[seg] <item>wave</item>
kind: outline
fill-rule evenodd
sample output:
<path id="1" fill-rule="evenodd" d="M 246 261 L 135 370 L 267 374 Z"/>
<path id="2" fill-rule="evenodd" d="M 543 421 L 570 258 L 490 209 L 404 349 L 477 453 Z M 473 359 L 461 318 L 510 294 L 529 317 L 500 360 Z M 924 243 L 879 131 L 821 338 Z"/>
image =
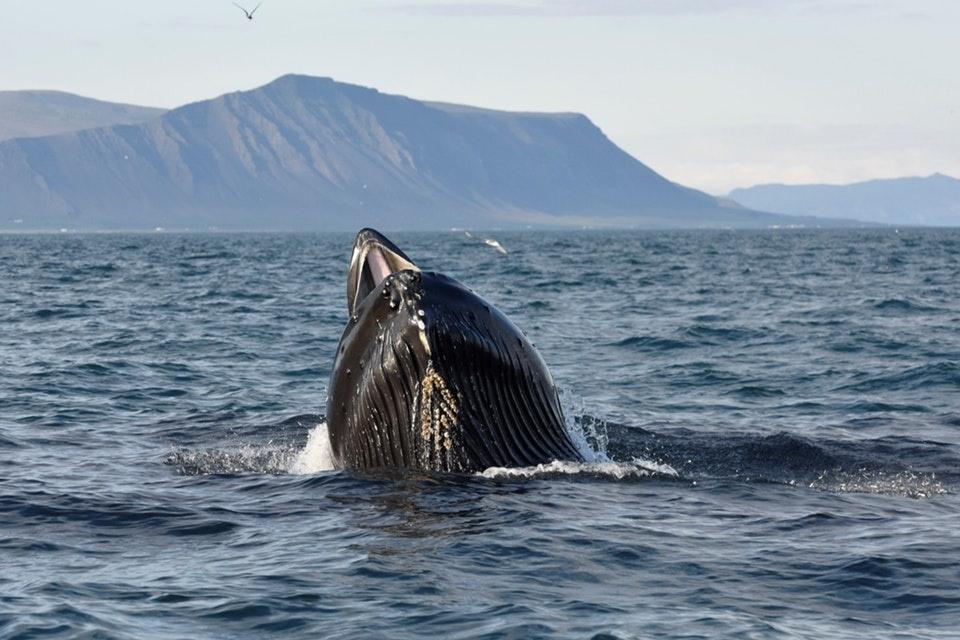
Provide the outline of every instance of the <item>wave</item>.
<path id="1" fill-rule="evenodd" d="M 0 449 L 15 449 L 23 447 L 19 442 L 13 439 L 0 434 Z"/>
<path id="2" fill-rule="evenodd" d="M 63 305 L 54 308 L 40 308 L 30 313 L 31 317 L 38 320 L 69 319 L 83 318 L 90 306 L 84 303 L 77 303 L 79 304 Z"/>
<path id="3" fill-rule="evenodd" d="M 777 388 L 761 385 L 744 385 L 729 391 L 724 395 L 740 397 L 746 399 L 756 399 L 782 397 L 787 394 L 782 390 Z"/>
<path id="4" fill-rule="evenodd" d="M 239 254 L 229 251 L 216 251 L 214 252 L 209 252 L 185 255 L 180 258 L 183 261 L 195 261 L 218 260 L 228 260 L 240 258 Z"/>
<path id="5" fill-rule="evenodd" d="M 690 342 L 653 336 L 632 336 L 614 342 L 608 343 L 608 346 L 621 347 L 628 347 L 639 351 L 648 352 L 658 352 L 669 351 L 694 347 L 696 345 Z"/>
<path id="6" fill-rule="evenodd" d="M 761 338 L 766 334 L 763 331 L 744 328 L 738 328 L 720 327 L 704 324 L 695 324 L 682 331 L 683 335 L 696 340 L 698 344 L 707 345 L 731 342 L 741 342 L 747 340 Z"/>
<path id="7" fill-rule="evenodd" d="M 953 446 L 943 443 L 913 440 L 902 437 L 844 441 L 806 438 L 784 432 L 764 435 L 745 433 L 704 433 L 683 429 L 667 433 L 656 433 L 612 423 L 606 426 L 609 434 L 610 456 L 614 460 L 640 456 L 674 468 L 682 479 L 773 483 L 839 493 L 863 493 L 920 498 L 952 493 L 960 482 L 960 457 Z"/>
<path id="8" fill-rule="evenodd" d="M 683 429 L 666 432 L 655 432 L 606 421 L 588 414 L 569 412 L 568 430 L 584 461 L 556 461 L 529 467 L 491 467 L 475 475 L 486 479 L 579 478 L 682 480 L 697 483 L 707 480 L 778 484 L 839 493 L 857 493 L 924 498 L 951 493 L 960 481 L 960 457 L 952 446 L 942 443 L 896 438 L 845 441 L 811 439 L 784 432 L 769 434 L 732 433 L 720 434 Z M 334 470 L 327 425 L 315 416 L 297 416 L 274 427 L 288 439 L 228 448 L 174 451 L 163 460 L 184 475 L 256 474 L 279 475 L 315 475 Z"/>
<path id="9" fill-rule="evenodd" d="M 872 308 L 876 310 L 900 312 L 903 313 L 922 313 L 926 314 L 941 311 L 942 309 L 926 305 L 904 298 L 890 298 L 877 301 L 869 301 Z"/>
<path id="10" fill-rule="evenodd" d="M 693 348 L 707 346 L 715 346 L 725 343 L 734 343 L 763 338 L 765 334 L 761 331 L 743 328 L 729 328 L 713 326 L 705 324 L 696 324 L 677 331 L 675 337 L 669 337 L 646 335 L 629 336 L 616 341 L 607 343 L 607 346 L 627 348 L 644 352 L 659 352 Z"/>
<path id="11" fill-rule="evenodd" d="M 890 390 L 895 391 L 924 389 L 938 386 L 960 387 L 960 363 L 952 361 L 945 361 L 912 367 L 899 372 L 870 377 L 865 380 L 842 386 L 836 389 L 842 391 L 873 392 Z"/>

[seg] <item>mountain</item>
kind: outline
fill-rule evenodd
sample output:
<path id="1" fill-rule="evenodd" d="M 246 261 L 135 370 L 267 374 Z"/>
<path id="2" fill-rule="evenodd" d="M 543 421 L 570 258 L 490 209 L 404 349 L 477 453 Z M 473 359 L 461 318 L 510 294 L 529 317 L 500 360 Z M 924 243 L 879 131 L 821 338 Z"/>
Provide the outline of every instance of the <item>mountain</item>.
<path id="1" fill-rule="evenodd" d="M 809 224 L 813 221 L 752 211 L 668 181 L 617 147 L 586 116 L 575 114 L 514 113 L 413 100 L 323 78 L 288 75 L 262 87 L 180 107 L 141 124 L 111 126 L 37 138 L 21 138 L 0 142 L 0 228 L 150 229 L 155 227 L 205 229 L 353 229 L 365 225 L 412 229 L 544 225 L 676 227 L 713 227 Z"/>
<path id="2" fill-rule="evenodd" d="M 960 180 L 941 174 L 929 176 L 867 181 L 848 185 L 790 185 L 770 184 L 734 190 L 729 197 L 746 206 L 789 214 L 849 218 L 862 221 L 908 225 L 960 226 Z"/>
<path id="3" fill-rule="evenodd" d="M 120 124 L 138 124 L 160 116 L 165 110 L 139 106 L 106 102 L 62 92 L 52 91 L 0 91 L 0 141 L 20 137 L 36 137 Z"/>

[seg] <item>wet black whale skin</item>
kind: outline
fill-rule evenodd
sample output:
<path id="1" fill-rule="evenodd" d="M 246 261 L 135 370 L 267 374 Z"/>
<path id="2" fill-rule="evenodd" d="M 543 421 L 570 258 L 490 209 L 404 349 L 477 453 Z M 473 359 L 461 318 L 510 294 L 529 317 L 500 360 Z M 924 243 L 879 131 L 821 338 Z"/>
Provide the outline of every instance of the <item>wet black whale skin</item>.
<path id="1" fill-rule="evenodd" d="M 553 380 L 542 358 L 519 330 L 503 314 L 454 279 L 441 274 L 409 270 L 392 274 L 358 305 L 341 338 L 329 386 L 327 418 L 334 463 L 340 468 L 369 469 L 409 469 L 472 473 L 496 466 L 529 466 L 556 460 L 578 460 L 582 458 L 567 432 Z"/>

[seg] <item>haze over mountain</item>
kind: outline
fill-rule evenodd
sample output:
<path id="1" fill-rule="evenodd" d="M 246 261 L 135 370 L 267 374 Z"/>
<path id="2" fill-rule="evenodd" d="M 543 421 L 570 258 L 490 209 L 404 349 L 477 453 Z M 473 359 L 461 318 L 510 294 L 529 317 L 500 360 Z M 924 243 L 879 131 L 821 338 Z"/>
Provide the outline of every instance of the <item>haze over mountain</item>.
<path id="1" fill-rule="evenodd" d="M 288 75 L 258 89 L 230 94 L 174 109 L 142 124 L 118 125 L 37 138 L 21 138 L 0 142 L 0 228 L 150 229 L 155 227 L 205 229 L 351 229 L 371 224 L 389 229 L 547 225 L 671 227 L 760 227 L 772 225 L 831 224 L 822 220 L 792 218 L 753 211 L 668 181 L 617 147 L 585 115 L 514 113 L 413 100 L 322 78 Z"/>
<path id="2" fill-rule="evenodd" d="M 912 177 L 869 181 L 845 185 L 792 185 L 770 184 L 734 190 L 729 197 L 746 206 L 765 210 L 798 215 L 851 218 L 855 220 L 906 225 L 960 226 L 960 180 L 941 174 L 936 174 L 926 177 Z"/>
<path id="3" fill-rule="evenodd" d="M 21 91 L 0 91 L 0 141 L 18 137 L 36 137 L 121 124 L 138 124 L 160 116 L 166 110 L 154 108 L 107 102 L 58 91 L 25 90 Z"/>

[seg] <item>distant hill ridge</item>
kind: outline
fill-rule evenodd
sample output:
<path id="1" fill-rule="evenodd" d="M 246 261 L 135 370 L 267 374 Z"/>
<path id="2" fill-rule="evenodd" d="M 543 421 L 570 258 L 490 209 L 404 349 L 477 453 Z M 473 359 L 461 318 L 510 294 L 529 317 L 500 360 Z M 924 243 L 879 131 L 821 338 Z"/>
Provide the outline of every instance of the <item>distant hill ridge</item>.
<path id="1" fill-rule="evenodd" d="M 101 229 L 206 228 L 239 229 L 353 229 L 365 225 L 414 229 L 540 225 L 675 227 L 745 227 L 832 223 L 754 212 L 669 181 L 615 146 L 585 115 L 517 113 L 414 100 L 324 78 L 288 74 L 258 89 L 233 93 L 180 107 L 138 124 L 122 124 L 43 137 L 0 141 L 0 227 Z"/>
<path id="2" fill-rule="evenodd" d="M 36 137 L 120 124 L 135 124 L 144 122 L 162 115 L 166 110 L 155 108 L 101 101 L 64 92 L 41 90 L 25 90 L 21 91 L 0 91 L 0 141 L 18 137 Z"/>
<path id="3" fill-rule="evenodd" d="M 939 173 L 924 177 L 911 177 L 874 180 L 845 185 L 828 185 L 824 184 L 796 185 L 769 184 L 734 190 L 729 197 L 743 205 L 788 214 L 846 218 L 891 224 L 945 226 L 960 226 L 960 180 Z"/>

